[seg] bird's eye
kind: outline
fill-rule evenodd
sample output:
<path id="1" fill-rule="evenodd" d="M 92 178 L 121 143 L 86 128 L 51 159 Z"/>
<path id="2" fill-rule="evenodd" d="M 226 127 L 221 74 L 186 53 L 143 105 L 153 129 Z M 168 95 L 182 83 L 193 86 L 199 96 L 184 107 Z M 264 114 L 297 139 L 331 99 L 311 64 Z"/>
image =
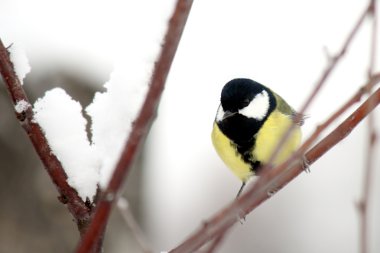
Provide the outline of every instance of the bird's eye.
<path id="1" fill-rule="evenodd" d="M 250 102 L 250 100 L 248 99 L 244 99 L 243 103 L 242 104 L 243 108 L 248 106 Z"/>

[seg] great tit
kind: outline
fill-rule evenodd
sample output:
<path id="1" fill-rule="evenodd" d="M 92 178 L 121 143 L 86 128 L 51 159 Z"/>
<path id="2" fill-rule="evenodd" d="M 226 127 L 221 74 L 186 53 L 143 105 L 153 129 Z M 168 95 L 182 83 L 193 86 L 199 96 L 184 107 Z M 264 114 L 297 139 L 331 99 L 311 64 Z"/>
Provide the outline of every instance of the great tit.
<path id="1" fill-rule="evenodd" d="M 259 174 L 261 166 L 267 164 L 282 137 L 292 124 L 295 123 L 295 129 L 285 143 L 272 164 L 275 166 L 285 161 L 299 147 L 301 140 L 301 132 L 300 127 L 303 123 L 303 118 L 283 99 L 273 91 L 258 82 L 244 78 L 230 80 L 223 88 L 221 94 L 220 104 L 214 121 L 212 133 L 212 142 L 218 154 L 223 161 L 242 182 L 242 185 L 237 196 L 241 193 L 247 181 L 251 176 Z"/>

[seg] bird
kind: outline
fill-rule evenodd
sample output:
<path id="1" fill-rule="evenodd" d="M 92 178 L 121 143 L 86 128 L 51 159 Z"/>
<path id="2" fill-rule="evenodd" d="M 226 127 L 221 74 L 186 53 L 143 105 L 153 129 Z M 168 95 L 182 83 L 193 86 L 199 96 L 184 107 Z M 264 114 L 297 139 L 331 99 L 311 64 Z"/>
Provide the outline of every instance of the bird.
<path id="1" fill-rule="evenodd" d="M 265 165 L 269 165 L 272 154 L 288 129 L 294 124 L 294 128 L 290 135 L 275 158 L 270 165 L 276 166 L 287 160 L 297 149 L 300 145 L 302 136 L 301 127 L 304 122 L 304 117 L 293 109 L 283 98 L 267 87 L 260 83 L 247 78 L 237 78 L 231 80 L 225 84 L 221 92 L 220 101 L 213 125 L 211 137 L 213 145 L 218 155 L 229 169 L 241 180 L 242 184 L 236 197 L 237 199 L 251 176 L 259 176 L 261 168 Z"/>

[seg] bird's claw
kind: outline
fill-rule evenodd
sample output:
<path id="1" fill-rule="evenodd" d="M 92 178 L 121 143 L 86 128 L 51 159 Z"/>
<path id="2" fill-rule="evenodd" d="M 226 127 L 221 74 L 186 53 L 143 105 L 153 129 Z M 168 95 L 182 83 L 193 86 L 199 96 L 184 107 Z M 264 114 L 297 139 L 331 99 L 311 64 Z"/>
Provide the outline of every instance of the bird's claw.
<path id="1" fill-rule="evenodd" d="M 310 162 L 305 155 L 302 155 L 301 159 L 300 160 L 301 165 L 303 169 L 306 173 L 310 173 L 311 172 L 310 167 Z"/>

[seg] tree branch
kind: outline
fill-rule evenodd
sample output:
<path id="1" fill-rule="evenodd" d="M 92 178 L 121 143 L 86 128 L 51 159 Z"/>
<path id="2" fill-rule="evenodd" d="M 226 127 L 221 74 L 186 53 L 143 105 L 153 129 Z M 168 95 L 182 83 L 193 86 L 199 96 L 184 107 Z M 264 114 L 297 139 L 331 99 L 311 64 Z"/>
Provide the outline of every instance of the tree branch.
<path id="1" fill-rule="evenodd" d="M 175 10 L 169 22 L 168 30 L 164 39 L 164 43 L 158 61 L 156 62 L 154 71 L 151 78 L 150 87 L 139 115 L 134 124 L 131 132 L 122 152 L 121 157 L 115 169 L 107 188 L 103 193 L 98 203 L 91 223 L 88 230 L 79 244 L 76 253 L 82 253 L 89 252 L 104 230 L 110 213 L 111 207 L 118 195 L 128 173 L 139 148 L 145 137 L 151 125 L 152 121 L 155 116 L 158 105 L 168 73 L 178 46 L 186 21 L 192 5 L 192 0 L 178 0 L 176 6 Z"/>
<path id="2" fill-rule="evenodd" d="M 374 114 L 370 114 L 367 119 L 368 130 L 367 147 L 365 165 L 362 196 L 358 204 L 358 209 L 360 217 L 360 252 L 365 253 L 369 252 L 368 248 L 369 242 L 368 230 L 369 220 L 369 205 L 371 193 L 372 183 L 372 178 L 374 171 L 374 156 L 375 148 L 377 140 L 377 135 L 374 122 Z M 371 8 L 369 13 L 372 20 L 372 28 L 369 65 L 368 70 L 368 75 L 370 78 L 373 74 L 375 69 L 377 46 L 377 19 L 376 2 L 375 0 L 371 0 Z M 372 90 L 372 86 L 368 86 L 366 91 L 370 94 Z"/>
<path id="3" fill-rule="evenodd" d="M 325 70 L 317 82 L 314 88 L 299 111 L 298 115 L 299 119 L 294 121 L 295 122 L 299 121 L 304 114 L 307 109 L 315 98 L 323 86 L 328 78 L 335 68 L 341 59 L 342 59 L 355 36 L 364 22 L 365 18 L 371 13 L 372 9 L 372 3 L 370 2 L 361 15 L 346 39 L 338 53 L 334 56 L 329 58 L 328 64 Z M 301 157 L 317 138 L 324 129 L 334 120 L 342 113 L 338 111 L 337 113 L 333 115 L 326 123 L 318 127 L 314 133 L 300 148 L 293 156 L 280 167 L 286 167 L 290 166 L 293 162 Z M 276 148 L 272 154 L 269 160 L 268 164 L 263 166 L 262 171 L 266 171 L 268 167 L 270 167 L 272 163 L 279 153 L 281 149 L 293 131 L 295 127 L 295 123 L 293 123 L 285 133 L 279 142 Z M 346 110 L 360 98 L 364 92 L 361 90 L 346 104 L 346 108 L 342 108 L 342 110 Z M 370 84 L 376 82 L 380 75 L 375 76 L 377 77 L 372 78 L 367 82 Z M 221 242 L 215 238 L 216 241 Z"/>
<path id="4" fill-rule="evenodd" d="M 226 234 L 226 231 L 225 231 L 221 233 L 213 239 L 208 247 L 203 253 L 211 253 L 215 252 L 223 241 L 224 238 Z"/>
<path id="5" fill-rule="evenodd" d="M 314 143 L 323 131 L 333 122 L 353 105 L 361 100 L 362 96 L 366 94 L 369 88 L 380 82 L 380 73 L 376 73 L 378 74 L 373 75 L 352 97 L 323 123 L 319 125 L 315 131 L 313 133 L 301 146 L 294 156 L 298 157 L 306 152 L 310 146 Z M 284 165 L 288 167 L 289 163 L 289 162 Z M 294 162 L 294 159 L 291 159 L 290 162 Z"/>
<path id="6" fill-rule="evenodd" d="M 367 15 L 371 13 L 372 6 L 371 1 L 363 12 L 346 39 L 342 47 L 338 53 L 334 56 L 329 59 L 328 65 L 317 82 L 314 88 L 299 111 L 294 122 L 285 133 L 279 142 L 276 148 L 272 154 L 269 160 L 268 164 L 272 164 L 272 163 L 279 153 L 285 143 L 290 136 L 293 131 L 295 127 L 295 122 L 299 122 L 308 108 L 323 86 L 328 78 L 344 55 L 356 34 L 363 23 Z M 266 169 L 264 167 L 262 170 Z"/>
<path id="7" fill-rule="evenodd" d="M 0 39 L 0 71 L 14 106 L 15 106 L 21 101 L 27 102 L 27 107 L 21 111 L 15 109 L 15 113 L 18 120 L 30 139 L 45 168 L 56 187 L 60 195 L 59 199 L 63 204 L 67 204 L 68 209 L 75 219 L 76 223 L 81 234 L 82 234 L 89 220 L 90 207 L 86 205 L 78 195 L 75 189 L 70 186 L 67 182 L 67 176 L 60 162 L 51 150 L 47 140 L 41 128 L 33 119 L 33 114 L 32 107 L 27 96 L 24 91 L 16 74 L 12 63 L 9 57 L 9 53 Z"/>
<path id="8" fill-rule="evenodd" d="M 281 165 L 271 170 L 267 170 L 262 174 L 254 185 L 238 199 L 219 212 L 194 233 L 184 242 L 169 252 L 174 253 L 192 252 L 196 250 L 206 242 L 222 233 L 236 223 L 236 221 L 245 216 L 259 205 L 270 197 L 268 193 L 275 189 L 280 189 L 305 170 L 301 164 L 296 164 L 289 168 Z M 335 129 L 327 136 L 323 139 L 309 151 L 305 155 L 308 161 L 312 164 L 334 146 L 346 137 L 357 125 L 364 118 L 380 103 L 380 88 L 375 93 L 370 96 L 359 108 L 348 117 Z"/>

